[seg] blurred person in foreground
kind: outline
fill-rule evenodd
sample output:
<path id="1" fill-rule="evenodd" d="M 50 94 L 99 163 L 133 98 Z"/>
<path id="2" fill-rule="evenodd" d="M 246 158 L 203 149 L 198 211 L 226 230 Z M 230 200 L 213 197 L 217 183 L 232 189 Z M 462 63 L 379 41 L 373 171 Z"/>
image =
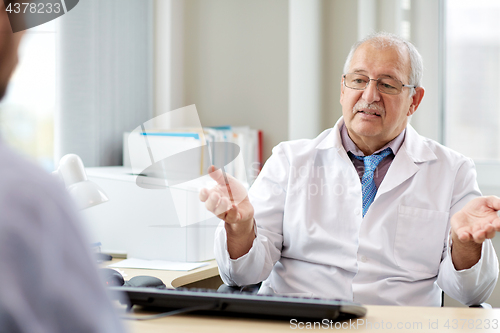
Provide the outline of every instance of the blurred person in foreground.
<path id="1" fill-rule="evenodd" d="M 105 333 L 124 332 L 123 328 L 99 278 L 95 262 L 90 253 L 90 244 L 81 235 L 75 209 L 64 188 L 56 182 L 55 178 L 27 161 L 6 146 L 0 139 L 0 332 L 38 332 L 57 333 L 100 332 Z M 13 33 L 5 9 L 4 2 L 0 0 L 0 100 L 5 94 L 9 80 L 17 64 L 17 52 L 23 32 Z"/>

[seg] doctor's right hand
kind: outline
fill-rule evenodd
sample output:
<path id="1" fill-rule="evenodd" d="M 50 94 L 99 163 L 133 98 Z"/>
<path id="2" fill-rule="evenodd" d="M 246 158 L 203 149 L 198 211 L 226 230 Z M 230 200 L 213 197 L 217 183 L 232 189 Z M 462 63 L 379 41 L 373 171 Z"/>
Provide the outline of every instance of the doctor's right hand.
<path id="1" fill-rule="evenodd" d="M 211 166 L 208 171 L 212 179 L 216 181 L 217 185 L 211 189 L 202 188 L 199 193 L 200 200 L 205 203 L 207 209 L 221 219 L 225 221 L 225 226 L 227 237 L 228 250 L 231 258 L 234 259 L 246 254 L 249 250 L 255 237 L 254 226 L 254 209 L 249 200 L 246 189 L 240 182 L 226 173 L 227 183 L 221 170 Z"/>

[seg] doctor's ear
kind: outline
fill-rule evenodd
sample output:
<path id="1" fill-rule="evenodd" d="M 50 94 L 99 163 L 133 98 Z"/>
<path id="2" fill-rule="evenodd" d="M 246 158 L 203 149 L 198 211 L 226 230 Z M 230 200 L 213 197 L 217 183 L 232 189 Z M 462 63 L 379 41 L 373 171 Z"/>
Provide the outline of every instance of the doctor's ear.
<path id="1" fill-rule="evenodd" d="M 422 87 L 417 87 L 416 86 L 414 95 L 411 98 L 411 103 L 408 111 L 407 116 L 409 116 L 413 115 L 419 106 L 423 98 L 425 91 L 426 90 Z"/>
<path id="2" fill-rule="evenodd" d="M 344 77 L 342 76 L 340 83 L 341 92 L 340 97 L 340 101 L 342 104 L 342 100 L 344 93 L 344 88 L 345 90 L 344 83 Z"/>

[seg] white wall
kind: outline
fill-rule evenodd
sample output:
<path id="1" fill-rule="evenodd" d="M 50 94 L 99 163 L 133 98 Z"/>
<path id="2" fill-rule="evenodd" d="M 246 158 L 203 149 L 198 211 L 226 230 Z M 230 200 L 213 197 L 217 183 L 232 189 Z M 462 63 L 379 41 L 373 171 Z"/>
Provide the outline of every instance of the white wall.
<path id="1" fill-rule="evenodd" d="M 289 139 L 315 138 L 321 130 L 322 98 L 322 58 L 323 54 L 322 25 L 322 0 L 290 0 L 289 13 L 289 85 L 288 135 Z"/>
<path id="2" fill-rule="evenodd" d="M 333 126 L 342 114 L 340 102 L 340 85 L 344 62 L 351 47 L 358 39 L 358 27 L 357 23 L 358 7 L 357 1 L 348 1 L 336 0 L 334 1 L 324 1 L 323 8 L 323 20 L 324 24 L 323 29 L 324 33 L 323 38 L 324 46 L 323 69 L 323 89 L 324 93 L 323 97 L 322 130 Z"/>
<path id="3" fill-rule="evenodd" d="M 439 1 L 431 0 L 421 0 L 419 1 L 412 1 L 411 19 L 412 31 L 411 30 L 412 41 L 422 55 L 424 62 L 424 66 L 423 85 L 425 89 L 424 97 L 419 108 L 412 118 L 412 124 L 421 135 L 428 137 L 434 140 L 440 141 L 440 130 L 441 126 L 440 109 L 441 98 L 439 83 L 439 57 L 438 53 L 439 47 Z"/>
<path id="4" fill-rule="evenodd" d="M 156 115 L 187 105 L 196 104 L 202 126 L 232 125 L 236 126 L 247 125 L 264 131 L 264 157 L 270 156 L 272 147 L 288 137 L 288 0 L 209 0 L 156 0 L 157 35 L 156 80 L 157 85 L 155 93 Z M 171 19 L 170 25 L 165 20 Z"/>

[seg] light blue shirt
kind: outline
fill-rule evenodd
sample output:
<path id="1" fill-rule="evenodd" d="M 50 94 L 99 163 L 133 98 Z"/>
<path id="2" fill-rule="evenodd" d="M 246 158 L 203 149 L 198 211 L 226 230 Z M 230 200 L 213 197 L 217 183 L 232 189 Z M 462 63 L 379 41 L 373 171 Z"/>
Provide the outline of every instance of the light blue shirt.
<path id="1" fill-rule="evenodd" d="M 64 333 L 93 332 L 112 333 L 125 331 L 105 292 L 103 282 L 99 279 L 93 258 L 90 254 L 89 243 L 81 235 L 75 210 L 64 189 L 56 183 L 55 178 L 27 162 L 0 142 L 0 327 L 3 332 L 21 332 Z"/>

